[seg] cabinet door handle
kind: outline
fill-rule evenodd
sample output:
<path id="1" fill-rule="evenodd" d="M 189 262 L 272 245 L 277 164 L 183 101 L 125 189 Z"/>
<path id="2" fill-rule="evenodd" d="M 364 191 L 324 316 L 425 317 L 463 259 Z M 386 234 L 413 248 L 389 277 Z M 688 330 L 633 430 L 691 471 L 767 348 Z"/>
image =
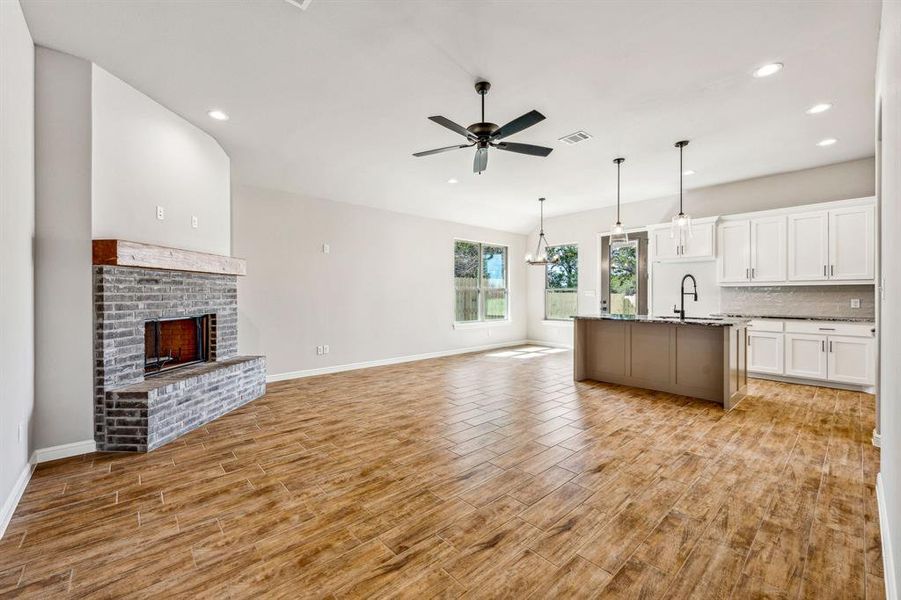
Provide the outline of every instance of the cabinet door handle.
<path id="1" fill-rule="evenodd" d="M 834 265 L 831 265 L 830 268 L 830 276 L 834 276 Z"/>
<path id="2" fill-rule="evenodd" d="M 756 270 L 755 268 L 751 268 L 751 277 L 753 280 L 756 276 L 755 274 Z"/>
<path id="3" fill-rule="evenodd" d="M 832 353 L 833 351 L 833 344 L 831 340 L 829 343 L 829 352 Z"/>
<path id="4" fill-rule="evenodd" d="M 827 267 L 825 264 L 823 268 L 823 273 L 824 277 L 827 276 Z"/>
<path id="5" fill-rule="evenodd" d="M 749 269 L 747 267 L 746 270 L 746 279 L 750 279 Z"/>
<path id="6" fill-rule="evenodd" d="M 822 340 L 821 343 L 822 348 L 821 349 L 824 353 L 825 351 L 825 340 Z"/>

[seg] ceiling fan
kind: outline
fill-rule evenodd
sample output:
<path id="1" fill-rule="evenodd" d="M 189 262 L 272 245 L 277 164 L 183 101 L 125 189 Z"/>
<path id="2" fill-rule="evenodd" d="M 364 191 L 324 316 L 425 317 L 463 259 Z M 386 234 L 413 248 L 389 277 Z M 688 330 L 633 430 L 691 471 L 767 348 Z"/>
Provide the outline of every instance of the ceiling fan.
<path id="1" fill-rule="evenodd" d="M 486 81 L 480 81 L 475 84 L 475 90 L 481 97 L 481 122 L 464 127 L 442 116 L 427 117 L 432 121 L 449 129 L 467 138 L 468 143 L 414 153 L 415 157 L 427 156 L 461 148 L 477 147 L 472 171 L 480 174 L 487 168 L 488 150 L 491 147 L 507 151 L 535 156 L 546 157 L 552 152 L 552 148 L 528 144 L 501 141 L 545 119 L 544 115 L 535 110 L 529 112 L 500 127 L 493 123 L 485 122 L 485 96 L 492 85 Z"/>

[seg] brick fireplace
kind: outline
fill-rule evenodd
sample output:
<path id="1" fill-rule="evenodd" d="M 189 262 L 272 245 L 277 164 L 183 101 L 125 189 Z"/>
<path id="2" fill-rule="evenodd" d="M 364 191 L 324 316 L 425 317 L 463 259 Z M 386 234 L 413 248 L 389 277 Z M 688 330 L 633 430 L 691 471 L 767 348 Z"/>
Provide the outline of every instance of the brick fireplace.
<path id="1" fill-rule="evenodd" d="M 94 241 L 95 405 L 95 439 L 100 451 L 150 451 L 258 397 L 265 393 L 265 358 L 258 356 L 237 356 L 237 276 L 244 273 L 243 260 L 114 240 Z"/>

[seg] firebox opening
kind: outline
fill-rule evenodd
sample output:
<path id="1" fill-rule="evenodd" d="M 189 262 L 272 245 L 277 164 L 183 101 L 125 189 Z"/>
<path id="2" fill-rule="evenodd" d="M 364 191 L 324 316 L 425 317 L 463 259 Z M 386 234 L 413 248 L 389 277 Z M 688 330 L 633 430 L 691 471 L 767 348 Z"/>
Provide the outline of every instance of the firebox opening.
<path id="1" fill-rule="evenodd" d="M 145 322 L 145 376 L 149 376 L 180 367 L 209 360 L 210 338 L 209 314 L 196 317 L 154 320 Z"/>

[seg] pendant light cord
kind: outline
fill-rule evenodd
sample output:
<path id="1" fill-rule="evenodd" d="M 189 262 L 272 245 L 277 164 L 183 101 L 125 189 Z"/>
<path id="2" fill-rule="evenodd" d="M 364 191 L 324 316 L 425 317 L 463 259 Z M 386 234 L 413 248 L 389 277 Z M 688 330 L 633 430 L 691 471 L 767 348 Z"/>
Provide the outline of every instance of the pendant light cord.
<path id="1" fill-rule="evenodd" d="M 620 217 L 620 179 L 621 161 L 618 161 L 617 164 L 617 224 L 621 224 Z"/>
<path id="2" fill-rule="evenodd" d="M 682 144 L 679 148 L 680 152 L 680 169 L 679 167 L 680 175 L 680 215 L 684 215 L 683 206 L 683 152 L 684 146 Z"/>

